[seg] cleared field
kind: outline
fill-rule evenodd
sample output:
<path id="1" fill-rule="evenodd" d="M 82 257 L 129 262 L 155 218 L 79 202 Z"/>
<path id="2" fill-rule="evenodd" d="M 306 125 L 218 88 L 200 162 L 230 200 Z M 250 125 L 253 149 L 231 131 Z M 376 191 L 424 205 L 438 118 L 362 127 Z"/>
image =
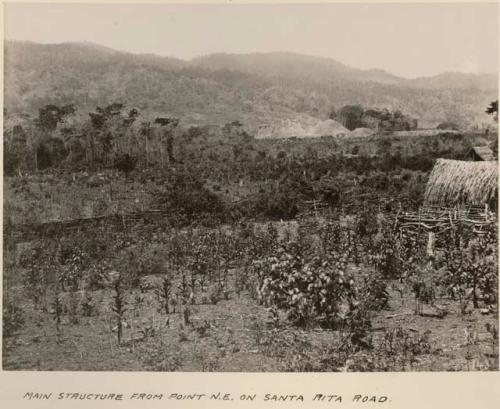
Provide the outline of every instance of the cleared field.
<path id="1" fill-rule="evenodd" d="M 472 303 L 446 293 L 445 278 L 426 283 L 422 273 L 394 270 L 401 278 L 394 278 L 370 257 L 367 240 L 347 245 L 354 218 L 346 218 L 333 228 L 328 224 L 306 233 L 313 221 L 256 225 L 252 229 L 184 230 L 164 237 L 143 247 L 137 257 L 146 259 L 154 255 L 159 274 L 143 274 L 149 268 L 124 261 L 120 275 L 127 279 L 119 289 L 124 311 L 116 312 L 117 288 L 114 273 L 96 277 L 95 270 L 82 269 L 78 287 L 63 290 L 60 284 L 50 283 L 42 289 L 25 282 L 25 286 L 11 285 L 5 299 L 14 300 L 24 319 L 23 326 L 4 341 L 3 364 L 5 370 L 106 370 L 181 371 L 466 371 L 498 369 L 497 309 L 495 304 L 481 302 L 480 308 L 474 308 Z M 325 263 L 334 252 L 345 258 L 345 263 L 323 269 L 321 262 L 292 263 L 294 271 L 300 276 L 291 288 L 276 272 L 287 271 L 289 260 L 297 257 L 310 259 L 304 250 L 294 254 L 291 249 L 305 238 L 315 258 L 322 253 Z M 325 303 L 312 307 L 300 306 L 287 293 L 294 286 L 307 298 L 313 301 L 325 291 Z M 343 278 L 351 283 L 351 287 L 336 284 L 314 289 L 317 282 L 307 277 L 326 275 L 326 280 Z M 436 290 L 430 298 L 417 295 L 414 285 L 423 281 L 428 288 L 436 284 Z M 100 261 L 111 270 L 112 257 Z M 280 286 L 285 288 L 280 296 L 273 294 Z M 66 287 L 71 287 L 71 277 L 66 280 Z M 119 325 L 122 333 L 118 341 Z"/>

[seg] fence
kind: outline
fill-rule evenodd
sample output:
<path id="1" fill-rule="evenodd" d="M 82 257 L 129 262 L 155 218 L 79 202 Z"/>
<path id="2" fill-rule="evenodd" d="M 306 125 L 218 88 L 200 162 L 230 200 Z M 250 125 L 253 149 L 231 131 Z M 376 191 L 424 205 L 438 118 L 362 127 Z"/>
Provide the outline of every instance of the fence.
<path id="1" fill-rule="evenodd" d="M 96 229 L 102 227 L 112 227 L 120 229 L 125 229 L 139 223 L 148 223 L 157 222 L 162 224 L 171 225 L 177 216 L 170 211 L 151 210 L 142 212 L 118 214 L 106 215 L 94 217 L 49 222 L 37 224 L 26 224 L 4 225 L 4 242 L 8 242 L 14 239 L 21 237 L 24 239 L 30 239 L 51 236 L 67 231 L 83 229 Z"/>
<path id="2" fill-rule="evenodd" d="M 396 226 L 400 232 L 412 233 L 417 235 L 426 234 L 428 243 L 428 252 L 432 253 L 434 246 L 439 243 L 441 236 L 447 231 L 459 225 L 463 225 L 472 226 L 474 234 L 481 235 L 485 233 L 485 227 L 497 223 L 497 215 L 489 210 L 488 206 L 482 207 L 462 207 L 448 208 L 433 206 L 419 208 L 418 212 L 400 212 L 396 217 Z"/>

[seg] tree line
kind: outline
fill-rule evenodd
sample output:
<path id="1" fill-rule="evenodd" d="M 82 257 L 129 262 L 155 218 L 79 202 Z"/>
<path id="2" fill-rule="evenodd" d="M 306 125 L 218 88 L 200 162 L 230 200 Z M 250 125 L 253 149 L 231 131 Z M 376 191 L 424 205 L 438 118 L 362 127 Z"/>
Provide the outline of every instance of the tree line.
<path id="1" fill-rule="evenodd" d="M 153 117 L 142 115 L 137 108 L 126 109 L 122 103 L 113 103 L 106 106 L 98 107 L 83 120 L 74 104 L 70 104 L 61 106 L 50 104 L 39 109 L 36 117 L 19 121 L 12 126 L 5 129 L 4 146 L 5 157 L 4 168 L 6 174 L 30 173 L 50 168 L 64 168 L 85 167 L 91 169 L 116 166 L 125 170 L 131 168 L 133 164 L 139 161 L 146 166 L 151 162 L 159 162 L 163 164 L 174 161 L 173 148 L 174 131 L 179 123 L 179 118 L 161 117 Z"/>

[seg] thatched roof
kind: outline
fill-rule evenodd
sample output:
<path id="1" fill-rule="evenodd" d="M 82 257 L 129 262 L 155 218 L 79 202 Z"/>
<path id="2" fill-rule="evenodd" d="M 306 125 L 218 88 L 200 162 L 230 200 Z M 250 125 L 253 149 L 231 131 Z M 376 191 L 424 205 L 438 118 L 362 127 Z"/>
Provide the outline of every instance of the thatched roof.
<path id="1" fill-rule="evenodd" d="M 472 150 L 476 157 L 477 157 L 481 160 L 486 161 L 490 161 L 494 160 L 494 155 L 492 149 L 487 146 L 476 146 L 472 148 Z"/>
<path id="2" fill-rule="evenodd" d="M 478 162 L 438 159 L 430 175 L 426 188 L 424 200 L 426 205 L 437 205 L 448 206 L 463 205 L 480 206 L 490 202 L 495 199 L 497 195 L 498 177 L 498 163 L 495 161 L 486 161 Z"/>

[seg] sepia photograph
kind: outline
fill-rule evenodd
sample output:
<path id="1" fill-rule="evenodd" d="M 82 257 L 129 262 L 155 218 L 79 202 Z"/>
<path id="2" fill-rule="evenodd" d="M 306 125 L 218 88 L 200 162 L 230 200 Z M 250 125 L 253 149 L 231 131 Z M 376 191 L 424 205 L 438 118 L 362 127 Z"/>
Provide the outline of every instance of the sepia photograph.
<path id="1" fill-rule="evenodd" d="M 498 371 L 498 123 L 499 3 L 171 3 L 3 3 L 3 218 L 2 371 L 252 372 L 459 372 Z"/>

